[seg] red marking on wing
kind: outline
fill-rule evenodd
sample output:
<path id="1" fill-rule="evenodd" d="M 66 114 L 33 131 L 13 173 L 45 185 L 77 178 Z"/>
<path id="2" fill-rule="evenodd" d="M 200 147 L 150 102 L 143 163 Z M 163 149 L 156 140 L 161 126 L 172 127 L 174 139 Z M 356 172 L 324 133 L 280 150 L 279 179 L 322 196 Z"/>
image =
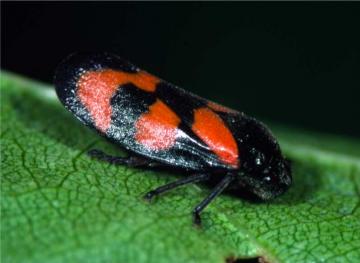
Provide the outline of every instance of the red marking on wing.
<path id="1" fill-rule="evenodd" d="M 110 103 L 111 98 L 119 87 L 124 84 L 132 83 L 139 88 L 149 92 L 155 91 L 157 83 L 161 80 L 143 71 L 140 71 L 136 73 L 129 73 L 108 69 L 105 70 L 85 72 L 79 79 L 77 83 L 77 95 L 79 96 L 80 100 L 90 113 L 95 122 L 95 126 L 101 131 L 105 133 L 110 126 L 111 122 L 112 109 Z"/>
<path id="2" fill-rule="evenodd" d="M 194 122 L 192 128 L 195 134 L 201 138 L 219 158 L 223 162 L 237 168 L 239 165 L 238 157 L 239 157 L 237 144 L 232 134 L 223 121 L 218 115 L 208 108 L 199 108 L 194 111 Z"/>
<path id="3" fill-rule="evenodd" d="M 224 106 L 211 101 L 208 101 L 207 106 L 213 110 L 215 111 L 229 113 L 236 113 L 238 112 L 234 110 Z"/>
<path id="4" fill-rule="evenodd" d="M 175 142 L 178 129 L 177 129 L 180 122 L 180 118 L 165 104 L 159 99 L 149 107 L 149 112 L 142 114 L 135 124 L 136 130 L 135 139 L 140 143 L 152 150 L 165 150 L 170 148 Z"/>

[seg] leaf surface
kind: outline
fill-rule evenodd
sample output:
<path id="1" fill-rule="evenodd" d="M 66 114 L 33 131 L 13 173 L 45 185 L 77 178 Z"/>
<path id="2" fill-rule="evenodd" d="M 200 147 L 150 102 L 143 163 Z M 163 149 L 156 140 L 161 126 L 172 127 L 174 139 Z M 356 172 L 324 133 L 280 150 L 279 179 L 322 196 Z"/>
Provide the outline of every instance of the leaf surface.
<path id="1" fill-rule="evenodd" d="M 153 188 L 176 179 L 177 175 L 167 172 L 158 172 L 111 165 L 90 159 L 85 153 L 91 148 L 99 148 L 110 153 L 119 153 L 119 150 L 79 123 L 59 103 L 51 87 L 2 71 L 1 78 L 1 256 L 2 262 L 202 262 L 224 262 L 229 258 L 245 258 L 262 256 L 269 262 L 360 262 L 360 142 L 354 139 L 343 138 L 292 129 L 286 127 L 272 126 L 285 153 L 293 162 L 294 184 L 286 194 L 269 203 L 256 203 L 225 194 L 218 198 L 203 212 L 203 227 L 199 229 L 193 227 L 190 213 L 192 208 L 210 192 L 204 185 L 193 185 L 173 191 L 149 204 L 142 200 L 143 194 Z"/>

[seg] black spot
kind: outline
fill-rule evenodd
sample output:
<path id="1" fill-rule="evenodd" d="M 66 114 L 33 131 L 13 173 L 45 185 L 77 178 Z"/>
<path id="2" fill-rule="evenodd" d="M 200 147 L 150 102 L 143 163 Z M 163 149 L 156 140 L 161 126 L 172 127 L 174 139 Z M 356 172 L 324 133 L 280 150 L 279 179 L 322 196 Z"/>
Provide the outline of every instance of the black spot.
<path id="1" fill-rule="evenodd" d="M 135 133 L 135 127 L 134 125 L 138 119 L 143 113 L 148 112 L 149 107 L 156 101 L 156 97 L 151 93 L 142 90 L 138 88 L 131 83 L 120 86 L 110 101 L 112 109 L 112 127 L 116 127 L 116 132 L 110 128 L 108 132 L 109 137 L 117 137 L 118 141 L 120 138 L 127 139 L 131 139 Z"/>
<path id="2" fill-rule="evenodd" d="M 196 97 L 190 93 L 171 84 L 166 82 L 161 82 L 157 85 L 156 92 L 156 96 L 166 103 L 177 115 L 181 117 L 182 120 L 186 125 L 191 127 L 193 121 L 193 117 L 194 109 L 206 106 L 205 101 Z"/>

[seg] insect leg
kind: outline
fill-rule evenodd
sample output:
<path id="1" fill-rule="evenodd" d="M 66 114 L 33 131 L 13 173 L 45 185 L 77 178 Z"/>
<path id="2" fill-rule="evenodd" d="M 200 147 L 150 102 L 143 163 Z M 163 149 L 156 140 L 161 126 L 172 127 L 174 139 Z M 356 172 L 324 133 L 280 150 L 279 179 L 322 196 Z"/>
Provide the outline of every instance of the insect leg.
<path id="1" fill-rule="evenodd" d="M 88 151 L 88 155 L 93 158 L 113 164 L 118 165 L 128 165 L 133 167 L 148 166 L 153 166 L 154 163 L 147 160 L 143 158 L 137 156 L 131 155 L 127 157 L 120 157 L 109 155 L 100 150 L 95 149 Z"/>
<path id="2" fill-rule="evenodd" d="M 200 214 L 205 207 L 220 194 L 222 193 L 224 189 L 226 189 L 229 184 L 234 180 L 234 176 L 232 174 L 228 174 L 218 183 L 210 194 L 201 202 L 194 208 L 193 212 L 194 222 L 196 225 L 200 225 L 201 221 Z"/>
<path id="3" fill-rule="evenodd" d="M 159 187 L 153 190 L 148 192 L 144 197 L 146 200 L 150 200 L 155 196 L 173 189 L 187 184 L 199 182 L 208 180 L 210 178 L 210 174 L 194 174 L 196 175 L 189 176 L 170 183 Z"/>

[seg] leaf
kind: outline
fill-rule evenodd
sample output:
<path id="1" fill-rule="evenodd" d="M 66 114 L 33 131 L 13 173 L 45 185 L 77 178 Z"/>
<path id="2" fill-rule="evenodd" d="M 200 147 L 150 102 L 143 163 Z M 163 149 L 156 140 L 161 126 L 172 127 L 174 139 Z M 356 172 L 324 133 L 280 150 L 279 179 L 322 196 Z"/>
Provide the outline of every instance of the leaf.
<path id="1" fill-rule="evenodd" d="M 113 166 L 88 158 L 85 152 L 93 148 L 99 148 L 115 154 L 118 150 L 79 123 L 60 105 L 52 89 L 40 84 L 6 72 L 1 72 L 1 262 L 217 262 L 223 262 L 230 258 L 245 258 L 261 256 L 270 262 L 360 262 L 360 141 L 274 126 L 275 133 L 280 139 L 282 147 L 293 163 L 294 183 L 289 192 L 269 203 L 256 203 L 225 194 L 218 198 L 203 214 L 203 227 L 199 229 L 193 227 L 189 211 L 210 191 L 204 185 L 194 185 L 173 191 L 149 204 L 142 200 L 143 194 L 155 187 L 174 180 L 178 176 L 170 173 L 128 168 L 124 166 Z"/>

